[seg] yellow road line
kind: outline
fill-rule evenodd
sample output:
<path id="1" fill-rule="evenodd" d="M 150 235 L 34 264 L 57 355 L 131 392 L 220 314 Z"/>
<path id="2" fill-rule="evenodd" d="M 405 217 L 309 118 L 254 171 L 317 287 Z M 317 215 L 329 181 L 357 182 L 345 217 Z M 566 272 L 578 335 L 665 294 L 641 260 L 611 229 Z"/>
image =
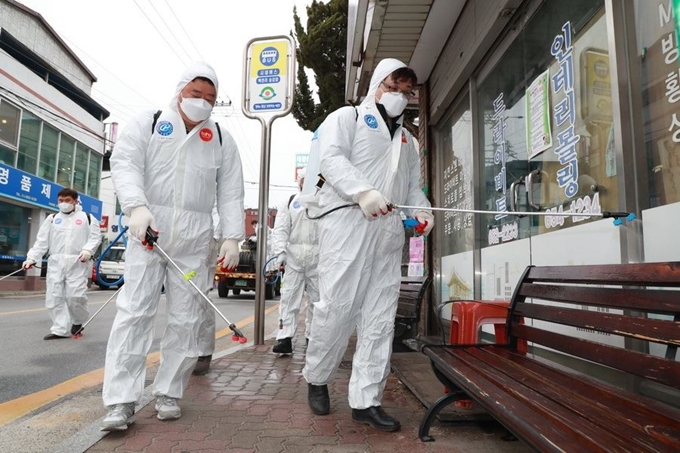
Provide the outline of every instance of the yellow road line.
<path id="1" fill-rule="evenodd" d="M 91 387 L 102 384 L 104 375 L 104 367 L 78 376 L 46 389 L 0 404 L 0 427 L 13 421 L 47 404 L 55 401 L 69 394 Z M 160 352 L 155 352 L 147 355 L 147 367 L 155 364 L 160 359 Z M 235 325 L 239 328 L 242 328 L 254 322 L 254 315 L 240 321 Z M 215 336 L 217 340 L 231 333 L 229 327 L 216 332 Z M 265 315 L 278 308 L 278 304 L 265 310 Z"/>

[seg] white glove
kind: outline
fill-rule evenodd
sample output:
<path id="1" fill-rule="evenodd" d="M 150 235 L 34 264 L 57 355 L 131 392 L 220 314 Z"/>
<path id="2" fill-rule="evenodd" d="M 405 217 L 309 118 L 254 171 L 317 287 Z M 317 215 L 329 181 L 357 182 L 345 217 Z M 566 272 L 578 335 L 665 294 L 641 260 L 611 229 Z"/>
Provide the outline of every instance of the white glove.
<path id="1" fill-rule="evenodd" d="M 434 219 L 433 215 L 426 211 L 418 211 L 415 216 L 416 220 L 421 224 L 425 224 L 422 228 L 423 232 L 422 233 L 425 237 L 429 234 L 432 229 L 434 225 Z"/>
<path id="2" fill-rule="evenodd" d="M 25 270 L 27 270 L 34 266 L 36 263 L 36 261 L 32 259 L 28 259 L 23 262 L 22 267 Z"/>
<path id="3" fill-rule="evenodd" d="M 387 206 L 387 201 L 383 195 L 378 191 L 374 189 L 361 193 L 358 198 L 358 202 L 365 217 L 368 219 L 382 215 L 388 214 L 390 211 Z"/>
<path id="4" fill-rule="evenodd" d="M 226 269 L 228 270 L 236 268 L 239 262 L 239 252 L 238 241 L 234 239 L 226 239 L 222 245 L 219 254 L 218 261 L 221 265 L 222 269 Z"/>
<path id="5" fill-rule="evenodd" d="M 82 250 L 78 257 L 78 260 L 81 262 L 86 262 L 90 260 L 91 256 L 92 256 L 90 252 L 86 250 Z"/>
<path id="6" fill-rule="evenodd" d="M 286 261 L 287 256 L 285 252 L 281 252 L 278 256 L 277 261 L 277 265 L 279 266 L 283 265 Z"/>
<path id="7" fill-rule="evenodd" d="M 155 220 L 152 214 L 146 206 L 139 206 L 131 209 L 129 229 L 131 235 L 135 237 L 141 241 L 145 241 L 147 228 L 151 227 L 155 231 L 157 231 Z"/>

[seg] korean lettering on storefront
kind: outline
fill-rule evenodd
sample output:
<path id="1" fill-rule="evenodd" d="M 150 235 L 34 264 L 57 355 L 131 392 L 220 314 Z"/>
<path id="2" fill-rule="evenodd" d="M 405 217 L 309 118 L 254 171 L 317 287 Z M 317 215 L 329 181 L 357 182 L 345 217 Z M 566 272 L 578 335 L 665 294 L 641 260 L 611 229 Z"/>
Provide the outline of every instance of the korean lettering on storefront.
<path id="1" fill-rule="evenodd" d="M 57 193 L 64 187 L 36 176 L 8 166 L 4 164 L 0 164 L 0 197 L 4 196 L 30 204 L 49 209 L 57 210 Z M 79 193 L 79 201 L 84 211 L 89 213 L 99 219 L 102 211 L 102 202 L 94 198 Z"/>
<path id="2" fill-rule="evenodd" d="M 444 205 L 448 208 L 473 210 L 470 188 L 470 177 L 469 172 L 470 166 L 454 157 L 453 162 L 444 169 Z M 447 235 L 472 227 L 472 214 L 466 213 L 446 212 L 444 215 L 444 234 Z"/>
<path id="3" fill-rule="evenodd" d="M 496 146 L 494 157 L 494 163 L 501 166 L 499 173 L 494 177 L 495 189 L 500 195 L 495 201 L 497 211 L 507 212 L 506 193 L 506 141 L 505 137 L 506 121 L 505 113 L 506 107 L 503 97 L 503 93 L 500 93 L 493 103 L 494 113 L 492 118 L 494 122 L 492 131 L 493 141 Z M 496 214 L 494 219 L 498 220 L 507 216 L 507 214 Z"/>
<path id="4" fill-rule="evenodd" d="M 576 111 L 574 85 L 574 70 L 571 23 L 567 21 L 562 28 L 562 33 L 555 37 L 551 46 L 551 54 L 558 60 L 559 68 L 552 78 L 552 87 L 556 100 L 559 93 L 564 93 L 564 99 L 556 103 L 554 109 L 554 119 L 558 128 L 565 124 L 566 128 L 557 134 L 557 145 L 554 150 L 562 167 L 557 170 L 557 182 L 568 198 L 574 197 L 578 191 L 578 180 L 579 174 L 576 145 L 580 139 L 580 135 L 575 133 L 575 115 Z"/>
<path id="5" fill-rule="evenodd" d="M 667 69 L 669 71 L 665 79 L 665 95 L 669 104 L 676 104 L 680 98 L 680 69 L 678 69 L 677 61 L 679 56 L 677 31 L 675 28 L 661 38 L 661 49 Z M 659 4 L 659 26 L 662 30 L 674 17 L 674 6 L 679 2 L 675 1 L 669 1 L 668 10 L 665 9 L 663 4 Z M 672 134 L 673 142 L 680 143 L 680 120 L 677 115 L 677 112 L 671 112 L 670 125 L 668 129 Z"/>

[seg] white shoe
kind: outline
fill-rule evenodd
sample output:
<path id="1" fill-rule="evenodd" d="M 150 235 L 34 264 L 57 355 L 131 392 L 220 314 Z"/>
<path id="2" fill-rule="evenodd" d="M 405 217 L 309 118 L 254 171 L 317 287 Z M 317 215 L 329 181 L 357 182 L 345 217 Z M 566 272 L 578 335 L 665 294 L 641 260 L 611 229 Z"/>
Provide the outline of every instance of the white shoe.
<path id="1" fill-rule="evenodd" d="M 177 398 L 174 398 L 162 395 L 156 397 L 155 409 L 158 411 L 157 418 L 160 420 L 166 420 L 177 419 L 181 417 L 181 410 L 177 403 Z"/>
<path id="2" fill-rule="evenodd" d="M 134 423 L 135 419 L 134 415 L 135 409 L 135 403 L 124 403 L 111 406 L 107 415 L 103 420 L 100 427 L 101 431 L 119 431 L 126 430 L 130 424 Z"/>

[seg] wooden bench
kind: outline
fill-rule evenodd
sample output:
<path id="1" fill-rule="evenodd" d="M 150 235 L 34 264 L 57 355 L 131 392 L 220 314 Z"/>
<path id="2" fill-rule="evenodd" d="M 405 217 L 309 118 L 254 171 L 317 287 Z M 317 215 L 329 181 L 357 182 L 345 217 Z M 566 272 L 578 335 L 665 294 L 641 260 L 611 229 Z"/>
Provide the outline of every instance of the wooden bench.
<path id="1" fill-rule="evenodd" d="M 408 277 L 404 276 L 401 281 L 398 305 L 395 321 L 395 328 L 393 344 L 393 351 L 398 353 L 412 350 L 402 343 L 405 339 L 413 338 L 418 334 L 417 330 L 420 319 L 421 307 L 424 300 L 430 287 L 432 280 L 430 276 L 414 277 Z"/>
<path id="2" fill-rule="evenodd" d="M 429 358 L 436 376 L 451 390 L 432 405 L 421 422 L 419 436 L 422 441 L 431 441 L 429 430 L 434 417 L 443 407 L 457 400 L 472 398 L 517 437 L 539 451 L 582 452 L 680 452 L 680 410 L 638 393 L 636 389 L 654 389 L 663 394 L 677 398 L 680 387 L 680 363 L 675 360 L 680 340 L 680 262 L 611 265 L 527 267 L 513 295 L 506 324 L 508 344 L 444 345 L 425 345 L 422 350 Z M 606 375 L 618 377 L 616 386 L 592 376 Z M 517 347 L 525 341 L 530 345 L 528 354 Z M 648 347 L 653 344 L 657 355 L 650 354 Z"/>

